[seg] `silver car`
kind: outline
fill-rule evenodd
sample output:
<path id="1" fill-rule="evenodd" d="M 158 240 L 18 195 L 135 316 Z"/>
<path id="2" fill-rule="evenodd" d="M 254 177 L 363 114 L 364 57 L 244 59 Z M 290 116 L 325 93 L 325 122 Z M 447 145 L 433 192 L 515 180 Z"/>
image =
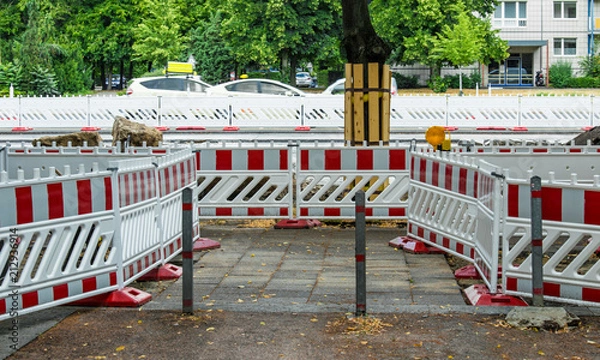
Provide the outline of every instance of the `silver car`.
<path id="1" fill-rule="evenodd" d="M 326 95 L 337 95 L 341 94 L 343 95 L 345 91 L 345 79 L 344 78 L 340 79 L 339 79 L 331 85 L 324 90 L 321 94 Z M 393 76 L 391 79 L 391 86 L 390 91 L 391 95 L 397 95 L 398 88 L 396 79 Z"/>
<path id="2" fill-rule="evenodd" d="M 296 75 L 296 86 L 300 87 L 304 86 L 309 88 L 312 84 L 312 79 L 311 75 L 307 72 L 297 72 Z"/>
<path id="3" fill-rule="evenodd" d="M 134 79 L 127 89 L 126 95 L 130 96 L 206 96 L 206 90 L 212 86 L 196 77 L 184 76 L 164 76 L 162 77 L 158 77 L 138 78 Z"/>
<path id="4" fill-rule="evenodd" d="M 307 96 L 304 92 L 291 86 L 278 81 L 259 78 L 261 79 L 244 79 L 232 81 L 214 86 L 207 90 L 208 95 L 221 96 L 256 96 L 269 95 L 298 96 Z"/>

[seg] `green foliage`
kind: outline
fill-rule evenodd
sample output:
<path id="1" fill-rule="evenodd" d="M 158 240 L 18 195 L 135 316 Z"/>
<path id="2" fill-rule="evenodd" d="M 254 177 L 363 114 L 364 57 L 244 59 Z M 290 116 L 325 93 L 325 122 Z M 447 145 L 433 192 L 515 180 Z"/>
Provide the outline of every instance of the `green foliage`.
<path id="1" fill-rule="evenodd" d="M 600 78 L 594 77 L 574 77 L 570 79 L 569 79 L 567 87 L 572 88 L 600 88 Z"/>
<path id="2" fill-rule="evenodd" d="M 463 88 L 475 89 L 477 84 L 481 83 L 481 77 L 480 73 L 476 72 L 472 72 L 472 73 L 468 75 L 463 73 L 462 76 L 462 82 Z M 448 75 L 444 77 L 445 80 L 449 88 L 456 89 L 460 89 L 460 77 L 458 73 L 454 75 Z"/>
<path id="3" fill-rule="evenodd" d="M 222 21 L 220 13 L 216 12 L 211 18 L 211 22 L 199 27 L 191 32 L 191 49 L 196 61 L 196 72 L 201 76 L 203 80 L 214 84 L 228 81 L 230 76 L 230 72 L 235 70 L 234 66 L 235 62 L 231 49 L 223 39 L 220 34 L 220 25 Z"/>
<path id="4" fill-rule="evenodd" d="M 436 76 L 434 77 L 428 81 L 428 86 L 433 92 L 438 93 L 442 93 L 447 91 L 449 87 L 449 83 L 448 79 L 440 77 L 441 76 Z"/>
<path id="5" fill-rule="evenodd" d="M 508 56 L 506 42 L 501 40 L 488 22 L 482 20 L 492 14 L 495 8 L 496 0 L 464 0 L 458 4 L 455 0 L 372 0 L 370 4 L 374 27 L 380 36 L 393 47 L 391 61 L 399 64 L 410 65 L 418 63 L 430 66 L 436 74 L 445 62 L 460 65 L 470 58 L 484 59 L 487 64 L 490 58 L 497 60 L 502 60 Z M 441 38 L 445 50 L 437 50 Z M 458 48 L 470 49 L 465 53 L 458 52 Z M 464 46 L 460 43 L 463 36 L 467 42 Z"/>
<path id="6" fill-rule="evenodd" d="M 21 66 L 16 65 L 11 62 L 7 62 L 9 63 L 0 64 L 0 89 L 8 89 L 12 83 L 15 89 L 18 89 L 21 81 L 21 76 L 22 70 Z"/>
<path id="7" fill-rule="evenodd" d="M 393 77 L 396 79 L 397 83 L 399 89 L 407 89 L 418 88 L 419 86 L 418 77 L 414 75 L 409 76 L 398 73 L 393 73 Z"/>
<path id="8" fill-rule="evenodd" d="M 147 62 L 155 66 L 162 67 L 166 66 L 168 61 L 180 60 L 184 53 L 186 38 L 180 31 L 179 21 L 182 14 L 177 12 L 172 3 L 175 0 L 162 0 L 155 2 L 147 2 L 148 12 L 148 16 L 144 18 L 142 22 L 135 27 L 133 31 L 135 42 L 132 46 L 135 59 Z"/>
<path id="9" fill-rule="evenodd" d="M 31 94 L 35 95 L 44 96 L 54 96 L 60 94 L 57 83 L 55 74 L 51 71 L 44 67 L 40 65 L 36 65 L 29 74 L 31 79 L 28 85 Z"/>
<path id="10" fill-rule="evenodd" d="M 553 87 L 558 88 L 565 88 L 569 86 L 569 82 L 572 77 L 572 68 L 571 63 L 563 61 L 559 61 L 551 66 L 549 71 L 550 83 Z"/>
<path id="11" fill-rule="evenodd" d="M 583 72 L 584 76 L 589 77 L 600 77 L 600 55 L 594 55 L 583 58 L 579 63 L 580 66 Z"/>

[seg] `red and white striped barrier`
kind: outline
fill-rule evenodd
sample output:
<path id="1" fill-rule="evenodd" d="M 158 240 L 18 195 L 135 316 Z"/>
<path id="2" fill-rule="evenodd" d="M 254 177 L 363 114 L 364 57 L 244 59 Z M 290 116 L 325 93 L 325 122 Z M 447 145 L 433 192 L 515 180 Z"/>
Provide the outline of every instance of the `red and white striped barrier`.
<path id="1" fill-rule="evenodd" d="M 408 221 L 408 239 L 422 241 L 428 245 L 441 249 L 471 262 L 475 267 L 490 289 L 497 290 L 498 268 L 500 197 L 500 181 L 494 174 L 502 174 L 499 169 L 479 159 L 473 159 L 449 152 L 411 152 L 411 176 Z"/>
<path id="2" fill-rule="evenodd" d="M 543 265 L 543 295 L 546 299 L 579 305 L 589 305 L 600 306 L 600 261 L 597 255 L 600 250 L 600 211 L 597 205 L 600 200 L 600 175 L 595 175 L 593 179 L 582 180 L 573 175 L 570 180 L 543 180 L 541 192 L 543 234 L 542 247 L 546 260 Z M 503 269 L 503 281 L 506 293 L 524 296 L 532 296 L 532 268 L 530 217 L 530 192 L 528 184 L 521 180 L 507 179 L 505 190 L 507 207 L 504 220 Z M 553 161 L 547 157 L 544 161 Z"/>
<path id="3" fill-rule="evenodd" d="M 296 201 L 297 214 L 302 218 L 354 218 L 354 195 L 358 190 L 365 189 L 367 204 L 365 211 L 367 218 L 390 219 L 405 219 L 407 203 L 405 199 L 408 189 L 408 180 L 409 176 L 407 159 L 408 147 L 333 147 L 325 148 L 302 146 L 298 149 L 299 156 L 296 168 L 296 191 L 298 195 Z"/>
<path id="4" fill-rule="evenodd" d="M 198 172 L 199 202 L 199 213 L 201 218 L 214 218 L 215 216 L 227 218 L 254 218 L 259 217 L 282 218 L 289 217 L 292 213 L 292 188 L 291 149 L 287 147 L 255 147 L 227 149 L 222 148 L 200 147 L 196 153 L 196 167 Z"/>
<path id="5" fill-rule="evenodd" d="M 10 180 L 7 172 L 0 173 L 0 195 L 13 202 L 0 212 L 0 242 L 7 245 L 0 248 L 0 262 L 5 270 L 0 275 L 0 319 L 76 301 L 79 304 L 99 303 L 117 306 L 134 306 L 149 300 L 149 294 L 125 287 L 129 283 L 168 261 L 181 251 L 181 188 L 195 186 L 195 168 L 191 148 L 185 148 L 154 159 L 148 157 L 120 160 L 120 156 L 104 153 L 105 159 L 94 150 L 87 154 L 110 166 L 100 171 L 96 163 L 88 173 L 82 166 L 76 174 L 71 174 L 68 164 L 64 175 L 57 176 L 55 167 L 49 167 L 47 176 L 45 170 L 33 169 L 31 178 L 25 178 L 24 170 L 17 170 L 17 180 Z M 68 154 L 49 152 L 49 161 L 59 162 L 61 157 L 68 163 Z M 36 157 L 36 151 L 27 150 L 19 154 L 19 161 L 29 154 Z M 161 186 L 159 179 L 161 172 L 169 185 Z M 159 188 L 166 190 L 164 196 L 159 195 Z M 4 164 L 12 162 L 10 155 Z"/>

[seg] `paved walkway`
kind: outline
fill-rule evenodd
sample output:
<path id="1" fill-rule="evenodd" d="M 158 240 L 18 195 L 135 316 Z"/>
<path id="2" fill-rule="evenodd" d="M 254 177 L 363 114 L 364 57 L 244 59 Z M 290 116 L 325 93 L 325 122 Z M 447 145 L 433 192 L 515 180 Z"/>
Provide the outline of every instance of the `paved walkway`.
<path id="1" fill-rule="evenodd" d="M 221 248 L 203 253 L 194 266 L 194 309 L 215 308 L 232 311 L 273 312 L 354 312 L 356 299 L 354 250 L 355 242 L 355 230 L 328 227 L 296 230 L 278 229 L 260 229 L 225 227 L 207 227 L 202 230 L 202 236 L 221 242 Z M 367 289 L 367 313 L 397 312 L 408 306 L 422 305 L 442 307 L 450 305 L 465 305 L 460 289 L 443 255 L 439 254 L 411 254 L 388 246 L 389 241 L 402 234 L 402 230 L 397 228 L 371 228 L 367 229 L 366 243 Z M 143 307 L 147 310 L 158 309 L 181 309 L 182 282 L 181 278 Z"/>

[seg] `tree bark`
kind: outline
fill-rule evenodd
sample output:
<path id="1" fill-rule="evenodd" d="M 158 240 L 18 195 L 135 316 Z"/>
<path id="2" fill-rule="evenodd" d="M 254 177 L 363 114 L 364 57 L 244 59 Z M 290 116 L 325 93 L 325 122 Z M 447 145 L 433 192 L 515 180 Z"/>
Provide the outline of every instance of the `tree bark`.
<path id="1" fill-rule="evenodd" d="M 384 42 L 376 33 L 372 25 L 368 9 L 368 0 L 342 0 L 343 24 L 344 37 L 343 44 L 347 57 L 348 63 L 361 63 L 366 64 L 370 62 L 376 62 L 383 65 L 387 60 L 391 52 L 389 45 Z"/>

